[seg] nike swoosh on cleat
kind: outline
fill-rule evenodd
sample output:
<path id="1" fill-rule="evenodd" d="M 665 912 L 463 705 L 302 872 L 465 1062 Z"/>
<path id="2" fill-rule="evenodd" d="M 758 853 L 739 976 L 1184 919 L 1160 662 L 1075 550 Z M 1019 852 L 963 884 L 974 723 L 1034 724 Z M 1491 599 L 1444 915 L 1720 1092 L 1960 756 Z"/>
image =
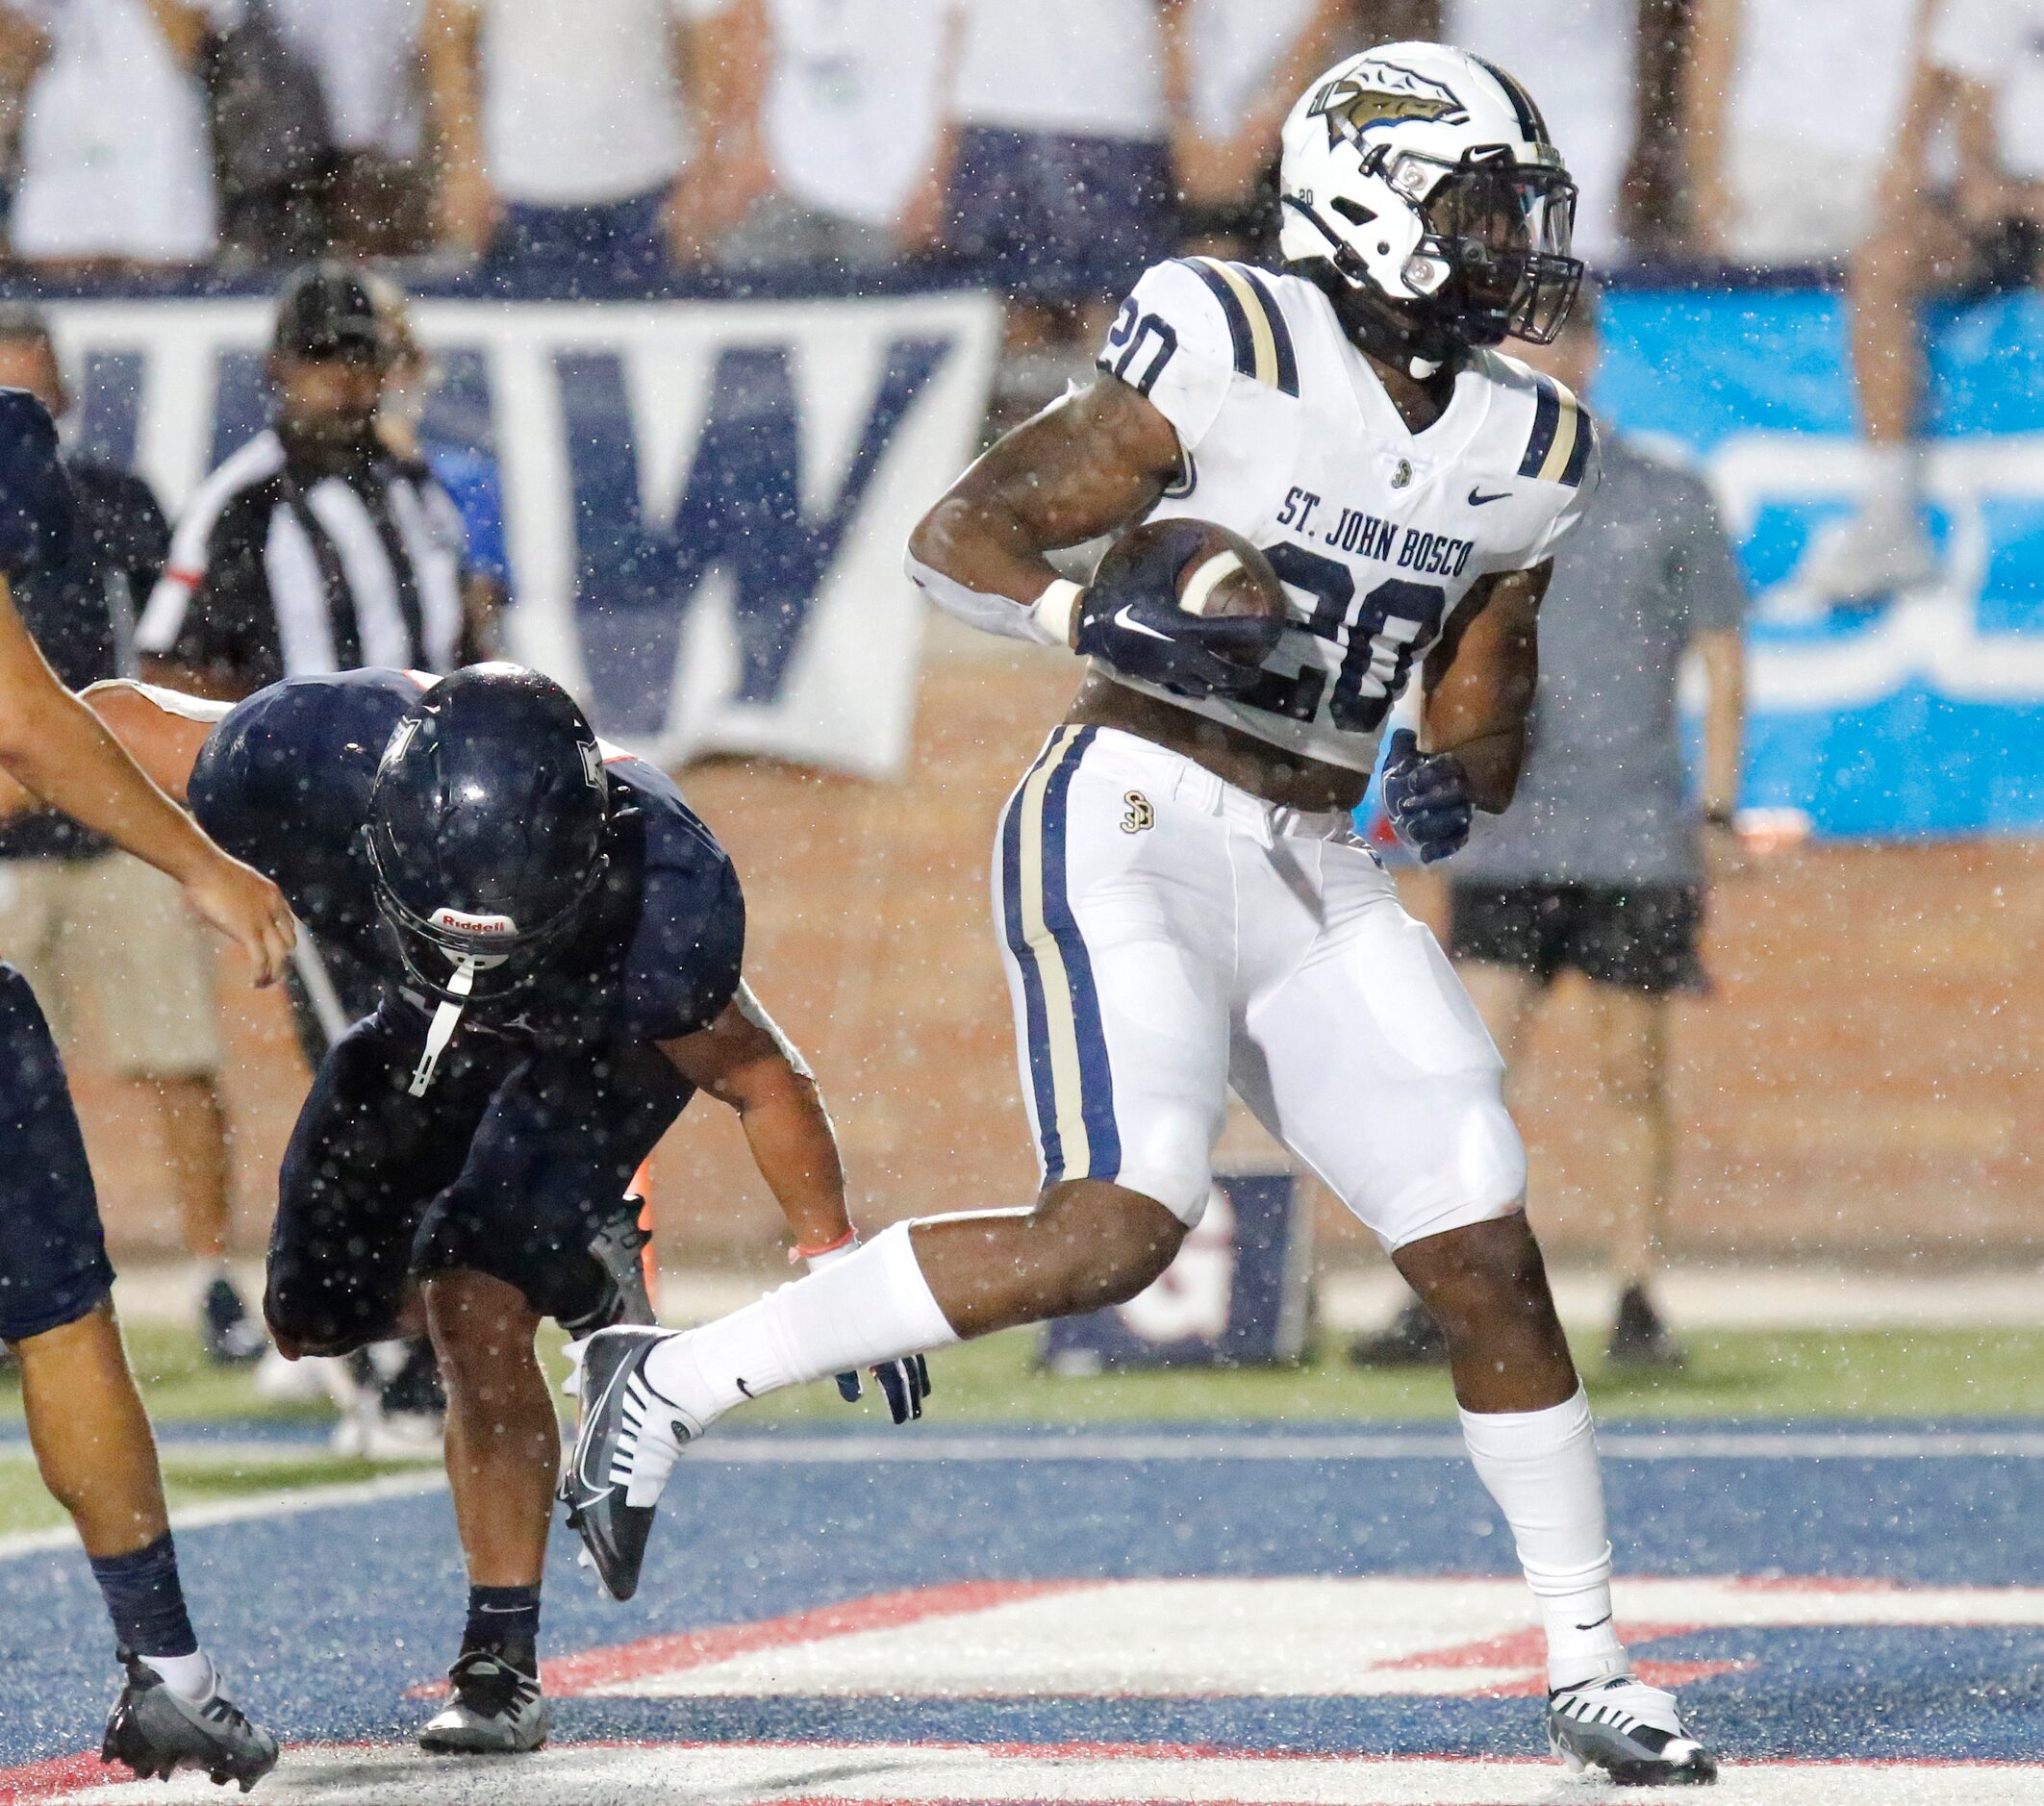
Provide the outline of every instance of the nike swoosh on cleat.
<path id="1" fill-rule="evenodd" d="M 1574 1627 L 1580 1631 L 1591 1631 L 1612 1621 L 1613 1613 L 1607 1612 L 1603 1617 L 1588 1624 L 1578 1624 Z"/>
<path id="2" fill-rule="evenodd" d="M 1131 614 L 1132 604 L 1124 604 L 1113 617 L 1115 624 L 1130 632 L 1166 641 L 1170 640 L 1169 636 L 1132 617 Z"/>
<path id="3" fill-rule="evenodd" d="M 741 1377 L 735 1377 L 734 1383 L 744 1397 L 749 1400 L 755 1400 L 756 1396 L 750 1390 L 745 1381 Z"/>
<path id="4" fill-rule="evenodd" d="M 1468 495 L 1468 504 L 1473 507 L 1478 507 L 1508 498 L 1512 491 L 1502 491 L 1487 494 L 1482 493 L 1478 488 L 1473 487 Z"/>

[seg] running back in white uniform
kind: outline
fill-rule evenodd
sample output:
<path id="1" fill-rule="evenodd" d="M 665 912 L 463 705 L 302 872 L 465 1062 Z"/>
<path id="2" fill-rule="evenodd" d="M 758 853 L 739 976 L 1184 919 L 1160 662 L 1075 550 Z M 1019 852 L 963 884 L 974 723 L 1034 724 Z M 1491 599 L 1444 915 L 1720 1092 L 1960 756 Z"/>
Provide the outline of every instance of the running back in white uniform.
<path id="1" fill-rule="evenodd" d="M 1187 476 L 1151 514 L 1216 520 L 1263 548 L 1287 589 L 1294 620 L 1249 696 L 1193 701 L 1103 668 L 1103 675 L 1319 761 L 1368 771 L 1384 718 L 1416 665 L 1479 578 L 1538 565 L 1575 522 L 1596 481 L 1595 433 L 1588 416 L 1565 387 L 1497 352 L 1475 353 L 1442 416 L 1423 432 L 1410 433 L 1364 357 L 1345 336 L 1329 299 L 1309 281 L 1212 259 L 1186 258 L 1151 267 L 1124 302 L 1098 364 L 1141 391 L 1176 429 Z"/>
<path id="2" fill-rule="evenodd" d="M 1081 1177 L 1113 1182 L 1154 1198 L 1191 1225 L 1204 1210 L 1229 1088 L 1391 1248 L 1513 1211 L 1524 1193 L 1525 1154 L 1501 1097 L 1501 1062 L 1452 969 L 1344 815 L 1278 809 L 1168 748 L 1118 729 L 1067 725 L 1057 729 L 1004 810 L 993 868 L 1022 1078 L 1047 1186 Z M 1367 771 L 1389 707 L 1479 578 L 1536 565 L 1574 522 L 1595 479 L 1595 432 L 1565 389 L 1497 354 L 1477 354 L 1436 424 L 1411 434 L 1320 291 L 1303 280 L 1192 258 L 1151 268 L 1125 303 L 1099 363 L 1172 420 L 1185 456 L 1182 481 L 1155 511 L 1224 523 L 1264 549 L 1286 587 L 1294 619 L 1249 697 L 1195 702 L 1099 666 L 1103 675 L 1314 759 Z M 934 585 L 931 593 L 997 632 L 1012 623 Z"/>

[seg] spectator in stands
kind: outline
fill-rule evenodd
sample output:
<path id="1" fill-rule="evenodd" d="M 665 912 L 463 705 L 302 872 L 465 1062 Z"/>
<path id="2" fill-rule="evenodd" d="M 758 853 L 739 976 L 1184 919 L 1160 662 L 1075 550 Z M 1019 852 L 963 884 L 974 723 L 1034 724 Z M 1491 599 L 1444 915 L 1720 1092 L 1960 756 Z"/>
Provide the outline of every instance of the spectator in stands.
<path id="1" fill-rule="evenodd" d="M 1668 1367 L 1683 1360 L 1652 1297 L 1677 1158 L 1677 1126 L 1666 1071 L 1668 998 L 1704 987 L 1699 945 L 1706 873 L 1732 864 L 1744 709 L 1742 630 L 1745 597 L 1732 552 L 1703 482 L 1616 434 L 1604 435 L 1602 484 L 1579 531 L 1561 548 L 1541 612 L 1540 688 L 1525 771 L 1510 810 L 1480 821 L 1450 867 L 1451 952 L 1512 1074 L 1553 978 L 1575 969 L 1590 982 L 1606 1092 L 1618 1118 L 1612 1163 L 1623 1172 L 1605 1239 L 1621 1293 L 1607 1359 Z M 1516 346 L 1515 353 L 1577 391 L 1588 389 L 1599 358 L 1595 304 L 1586 293 L 1552 347 Z M 1416 1300 L 1388 1333 L 1359 1340 L 1350 1354 L 1361 1366 L 1446 1360 L 1445 1340 Z M 1676 707 L 1678 667 L 1693 651 L 1707 682 L 1699 810 L 1688 802 Z"/>
<path id="2" fill-rule="evenodd" d="M 1552 140 L 1560 149 L 1579 191 L 1573 242 L 1577 253 L 1595 265 L 1608 265 L 1625 252 L 1620 203 L 1638 137 L 1636 89 L 1640 0 L 1442 0 L 1442 37 L 1505 68 L 1537 96 Z"/>
<path id="3" fill-rule="evenodd" d="M 185 1243 L 195 1265 L 195 1299 L 204 1349 L 216 1364 L 238 1364 L 260 1356 L 265 1341 L 228 1274 L 229 1166 L 218 1080 L 223 1056 L 214 1019 L 211 960 L 200 931 L 173 882 L 55 811 L 32 811 L 0 825 L 0 952 L 31 980 L 67 1051 L 84 1019 L 96 1025 L 107 1069 L 156 1093 Z M 15 581 L 13 599 L 40 649 L 67 689 L 136 673 L 135 601 L 155 582 L 168 545 L 168 527 L 148 487 L 133 474 L 71 454 L 64 461 L 77 497 L 81 529 L 68 561 Z M 69 404 L 48 326 L 35 310 L 0 306 L 0 386 L 29 389 L 60 419 Z"/>
<path id="4" fill-rule="evenodd" d="M 543 267 L 556 275 L 608 283 L 643 281 L 667 269 L 671 254 L 692 262 L 736 215 L 713 182 L 689 170 L 690 128 L 684 102 L 684 68 L 698 111 L 712 119 L 730 113 L 725 92 L 740 71 L 717 0 L 428 0 L 427 64 L 432 118 L 442 149 L 439 226 L 446 242 L 507 266 Z"/>
<path id="5" fill-rule="evenodd" d="M 1184 0 L 959 0 L 962 32 L 940 155 L 948 191 L 945 244 L 1011 297 L 998 414 L 1026 412 L 1055 392 L 1103 334 L 1115 304 L 1144 267 L 1171 253 L 1175 237 L 1171 144 L 1185 114 L 1188 68 Z"/>
<path id="6" fill-rule="evenodd" d="M 1172 149 L 1181 207 L 1179 227 L 1190 249 L 1263 263 L 1274 255 L 1277 204 L 1275 170 L 1282 121 L 1305 86 L 1341 54 L 1351 9 L 1348 0 L 1189 0 L 1189 95 Z"/>
<path id="7" fill-rule="evenodd" d="M 717 262 L 741 272 L 824 265 L 854 269 L 880 267 L 930 243 L 941 224 L 934 170 L 940 96 L 953 20 L 951 0 L 720 0 L 734 79 L 719 97 L 722 113 L 704 121 L 696 178 L 717 192 L 737 220 L 717 241 Z"/>
<path id="8" fill-rule="evenodd" d="M 63 273 L 194 264 L 211 257 L 217 239 L 217 213 L 204 96 L 195 69 L 209 26 L 235 0 L 0 0 L 0 37 L 14 40 L 3 62 L 28 73 L 21 98 L 20 169 L 8 227 L 16 257 Z"/>
<path id="9" fill-rule="evenodd" d="M 1842 256 L 1862 238 L 1872 222 L 1881 163 L 1903 123 L 1912 46 L 1925 0 L 1695 0 L 1683 105 L 1694 244 L 1707 255 L 1756 265 L 1810 263 Z"/>
<path id="10" fill-rule="evenodd" d="M 316 254 L 376 257 L 402 255 L 419 250 L 430 240 L 429 195 L 423 164 L 422 122 L 424 0 L 267 0 L 286 39 L 316 73 L 331 144 L 331 163 L 317 199 Z"/>
<path id="11" fill-rule="evenodd" d="M 2044 266 L 2044 0 L 1935 0 L 1911 86 L 1908 113 L 1881 184 L 1876 226 L 1852 259 L 1849 291 L 1853 362 L 1869 459 L 1858 511 L 1815 540 L 1799 577 L 1815 593 L 1834 603 L 1866 603 L 1934 578 L 1938 563 L 1923 518 L 1924 356 L 1920 308 L 1930 293 L 1976 297 L 2033 286 Z M 1948 179 L 1935 167 L 1929 150 L 1940 127 L 1949 131 L 1954 165 Z"/>

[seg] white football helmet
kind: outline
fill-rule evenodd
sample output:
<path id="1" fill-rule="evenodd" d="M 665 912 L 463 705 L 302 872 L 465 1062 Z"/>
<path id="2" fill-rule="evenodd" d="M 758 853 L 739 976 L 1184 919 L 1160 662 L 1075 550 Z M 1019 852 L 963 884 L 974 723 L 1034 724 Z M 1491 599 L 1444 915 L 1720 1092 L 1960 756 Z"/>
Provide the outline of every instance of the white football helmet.
<path id="1" fill-rule="evenodd" d="M 1323 260 L 1353 291 L 1394 304 L 1405 350 L 1436 360 L 1454 346 L 1495 344 L 1509 335 L 1544 344 L 1557 333 L 1579 286 L 1584 266 L 1569 254 L 1577 190 L 1535 106 L 1521 85 L 1502 70 L 1458 48 L 1416 41 L 1387 44 L 1349 58 L 1321 76 L 1297 102 L 1283 128 L 1280 244 L 1287 261 Z"/>

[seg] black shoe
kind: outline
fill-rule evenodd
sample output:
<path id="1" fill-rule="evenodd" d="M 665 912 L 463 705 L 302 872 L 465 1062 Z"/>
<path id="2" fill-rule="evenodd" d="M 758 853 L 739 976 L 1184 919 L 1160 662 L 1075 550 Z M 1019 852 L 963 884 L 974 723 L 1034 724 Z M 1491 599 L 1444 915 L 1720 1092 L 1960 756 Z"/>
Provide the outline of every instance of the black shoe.
<path id="1" fill-rule="evenodd" d="M 1416 1298 L 1408 1302 L 1386 1330 L 1359 1335 L 1350 1344 L 1348 1351 L 1349 1364 L 1361 1367 L 1412 1367 L 1448 1365 L 1448 1342 L 1426 1306 Z"/>
<path id="2" fill-rule="evenodd" d="M 604 1273 L 603 1296 L 594 1309 L 561 1326 L 577 1342 L 600 1329 L 619 1325 L 654 1325 L 659 1320 L 648 1290 L 643 1250 L 652 1237 L 640 1223 L 644 1206 L 639 1197 L 627 1194 L 600 1223 L 587 1247 Z"/>
<path id="3" fill-rule="evenodd" d="M 1687 1354 L 1666 1326 L 1643 1285 L 1628 1286 L 1621 1296 L 1605 1357 L 1609 1365 L 1644 1369 L 1678 1370 L 1687 1366 Z"/>
<path id="4" fill-rule="evenodd" d="M 202 1298 L 199 1328 L 202 1345 L 208 1360 L 217 1367 L 251 1366 L 260 1360 L 269 1344 L 261 1324 L 253 1317 L 231 1280 L 222 1273 L 212 1280 Z"/>
<path id="5" fill-rule="evenodd" d="M 103 1762 L 125 1764 L 140 1779 L 166 1778 L 182 1767 L 203 1770 L 216 1786 L 234 1779 L 245 1793 L 277 1765 L 278 1746 L 272 1736 L 251 1723 L 219 1688 L 216 1674 L 213 1695 L 194 1705 L 172 1692 L 153 1668 L 124 1648 L 117 1653 L 126 1669 L 126 1682 L 108 1720 L 101 1752 Z"/>
<path id="6" fill-rule="evenodd" d="M 597 1332 L 574 1349 L 576 1371 L 568 1389 L 581 1398 L 581 1427 L 558 1493 L 604 1588 L 618 1600 L 629 1599 L 636 1591 L 658 1496 L 682 1447 L 700 1431 L 644 1379 L 643 1365 L 652 1351 L 676 1332 L 624 1325 Z M 635 1489 L 641 1502 L 629 1502 Z"/>
<path id="7" fill-rule="evenodd" d="M 1574 1774 L 1592 1768 L 1602 1769 L 1619 1785 L 1655 1786 L 1712 1785 L 1718 1778 L 1717 1758 L 1686 1729 L 1673 1694 L 1647 1685 L 1628 1673 L 1552 1692 L 1545 1718 L 1551 1749 Z"/>
<path id="8" fill-rule="evenodd" d="M 435 1753 L 521 1753 L 538 1749 L 545 1743 L 549 1718 L 540 1684 L 536 1658 L 521 1666 L 521 1658 L 498 1649 L 465 1649 L 449 1671 L 449 1693 L 440 1712 L 418 1732 L 420 1748 Z"/>

